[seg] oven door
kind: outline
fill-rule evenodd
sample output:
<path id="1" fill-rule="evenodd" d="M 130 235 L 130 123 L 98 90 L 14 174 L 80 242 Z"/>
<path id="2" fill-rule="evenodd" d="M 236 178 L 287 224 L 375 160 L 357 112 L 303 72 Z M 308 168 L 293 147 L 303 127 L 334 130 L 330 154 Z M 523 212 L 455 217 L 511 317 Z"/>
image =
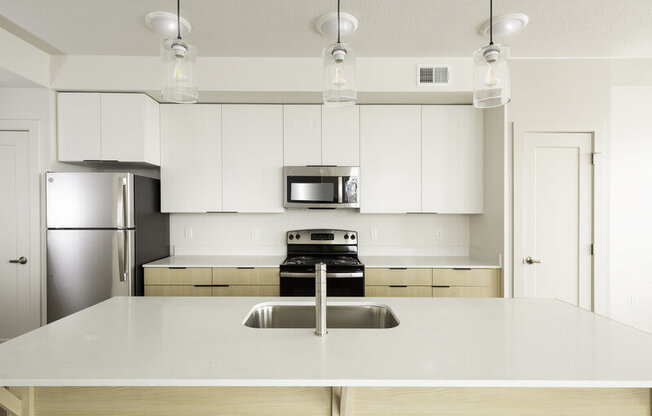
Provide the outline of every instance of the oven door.
<path id="1" fill-rule="evenodd" d="M 344 297 L 364 297 L 364 279 L 362 271 L 352 273 L 327 273 L 327 296 Z M 306 273 L 281 272 L 280 279 L 280 296 L 309 297 L 315 297 L 315 279 L 314 274 Z"/>

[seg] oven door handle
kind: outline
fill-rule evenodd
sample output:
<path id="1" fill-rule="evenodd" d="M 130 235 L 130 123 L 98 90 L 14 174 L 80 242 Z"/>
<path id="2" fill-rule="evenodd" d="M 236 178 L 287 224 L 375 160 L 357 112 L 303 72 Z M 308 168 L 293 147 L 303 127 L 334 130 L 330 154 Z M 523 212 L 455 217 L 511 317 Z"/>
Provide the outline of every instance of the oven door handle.
<path id="1" fill-rule="evenodd" d="M 327 273 L 326 276 L 328 278 L 359 278 L 363 277 L 363 272 L 359 272 L 339 273 Z M 315 273 L 310 273 L 288 272 L 281 272 L 280 275 L 281 278 L 315 278 Z"/>

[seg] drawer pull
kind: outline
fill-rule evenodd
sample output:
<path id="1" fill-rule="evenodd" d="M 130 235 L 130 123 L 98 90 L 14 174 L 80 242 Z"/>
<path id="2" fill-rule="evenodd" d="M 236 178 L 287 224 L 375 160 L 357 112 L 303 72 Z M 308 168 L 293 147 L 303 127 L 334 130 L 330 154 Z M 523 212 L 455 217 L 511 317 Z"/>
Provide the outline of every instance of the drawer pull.
<path id="1" fill-rule="evenodd" d="M 470 268 L 453 268 L 453 270 L 468 271 L 473 270 Z"/>
<path id="2" fill-rule="evenodd" d="M 388 268 L 391 270 L 407 270 L 407 267 L 390 267 L 392 268 Z"/>
<path id="3" fill-rule="evenodd" d="M 197 288 L 206 287 L 229 287 L 229 285 L 218 285 L 208 284 L 206 285 L 194 285 L 194 287 L 199 287 Z"/>
<path id="4" fill-rule="evenodd" d="M 237 269 L 242 270 L 247 270 L 254 269 L 254 267 L 248 266 L 245 267 L 245 266 L 241 267 L 237 267 Z"/>
<path id="5" fill-rule="evenodd" d="M 169 267 L 169 269 L 178 270 L 186 269 L 186 267 Z"/>
<path id="6" fill-rule="evenodd" d="M 391 285 L 388 287 L 393 288 L 406 288 L 409 286 L 405 285 Z"/>
<path id="7" fill-rule="evenodd" d="M 449 288 L 452 286 L 444 285 L 434 285 L 431 287 L 436 288 Z"/>

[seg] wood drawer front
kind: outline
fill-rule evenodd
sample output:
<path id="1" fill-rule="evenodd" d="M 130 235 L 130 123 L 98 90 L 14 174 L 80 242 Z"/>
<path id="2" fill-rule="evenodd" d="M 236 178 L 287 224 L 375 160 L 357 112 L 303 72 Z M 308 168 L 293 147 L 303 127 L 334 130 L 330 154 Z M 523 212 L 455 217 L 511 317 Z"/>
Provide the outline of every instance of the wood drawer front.
<path id="1" fill-rule="evenodd" d="M 448 287 L 432 287 L 432 297 L 460 297 L 479 298 L 500 297 L 500 288 L 496 286 L 470 287 L 470 286 L 465 287 L 461 286 L 452 286 Z"/>
<path id="2" fill-rule="evenodd" d="M 372 268 L 365 270 L 365 281 L 367 285 L 404 285 L 427 286 L 432 285 L 432 269 L 395 269 L 391 268 L 387 269 L 380 269 Z"/>
<path id="3" fill-rule="evenodd" d="M 500 269 L 433 269 L 433 286 L 470 286 L 474 287 L 478 286 L 499 287 L 500 285 Z"/>
<path id="4" fill-rule="evenodd" d="M 203 287 L 175 285 L 153 285 L 153 286 L 144 286 L 144 295 L 147 296 L 211 296 L 212 292 L 210 287 Z"/>
<path id="5" fill-rule="evenodd" d="M 210 285 L 212 282 L 212 268 L 144 268 L 144 285 Z"/>
<path id="6" fill-rule="evenodd" d="M 428 286 L 406 286 L 365 286 L 365 296 L 368 297 L 432 297 L 432 287 Z"/>
<path id="7" fill-rule="evenodd" d="M 212 290 L 212 296 L 280 296 L 280 286 L 245 285 L 227 285 L 229 286 L 213 287 Z"/>
<path id="8" fill-rule="evenodd" d="M 278 268 L 246 268 L 213 268 L 213 284 L 230 285 L 278 285 L 280 284 Z"/>

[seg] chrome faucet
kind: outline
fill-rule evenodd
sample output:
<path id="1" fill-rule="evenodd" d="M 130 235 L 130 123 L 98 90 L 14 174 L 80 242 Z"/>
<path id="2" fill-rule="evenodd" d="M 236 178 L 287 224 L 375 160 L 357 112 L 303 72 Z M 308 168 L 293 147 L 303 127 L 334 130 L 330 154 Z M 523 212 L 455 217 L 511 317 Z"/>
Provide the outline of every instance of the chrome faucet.
<path id="1" fill-rule="evenodd" d="M 323 336 L 327 334 L 327 280 L 326 263 L 319 263 L 315 265 L 315 297 L 316 319 L 316 327 L 315 334 L 319 336 Z"/>

